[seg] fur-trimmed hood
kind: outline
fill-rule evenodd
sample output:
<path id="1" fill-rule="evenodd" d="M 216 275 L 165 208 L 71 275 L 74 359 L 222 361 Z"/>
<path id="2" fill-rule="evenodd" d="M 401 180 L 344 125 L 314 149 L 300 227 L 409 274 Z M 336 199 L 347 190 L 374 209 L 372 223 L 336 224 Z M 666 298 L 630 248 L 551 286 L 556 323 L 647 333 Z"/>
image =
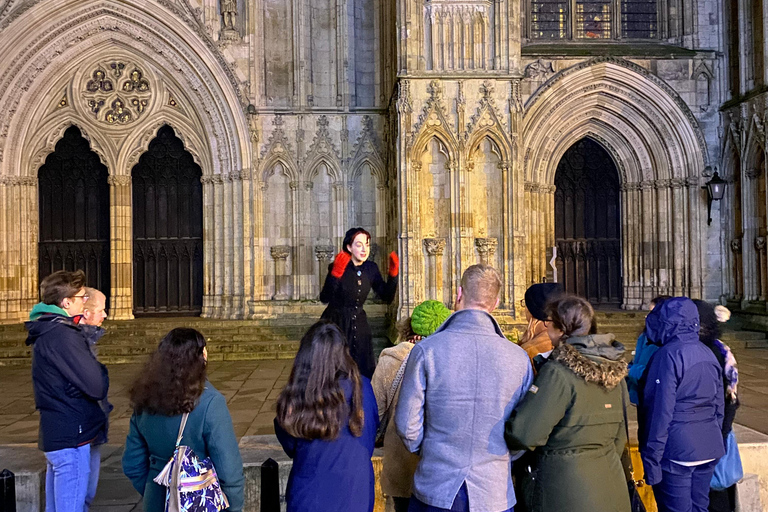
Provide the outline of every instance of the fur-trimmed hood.
<path id="1" fill-rule="evenodd" d="M 549 359 L 560 363 L 587 382 L 594 383 L 610 391 L 616 387 L 627 375 L 627 364 L 623 359 L 625 350 L 623 345 L 615 340 L 612 334 L 605 334 L 570 338 L 554 349 Z"/>

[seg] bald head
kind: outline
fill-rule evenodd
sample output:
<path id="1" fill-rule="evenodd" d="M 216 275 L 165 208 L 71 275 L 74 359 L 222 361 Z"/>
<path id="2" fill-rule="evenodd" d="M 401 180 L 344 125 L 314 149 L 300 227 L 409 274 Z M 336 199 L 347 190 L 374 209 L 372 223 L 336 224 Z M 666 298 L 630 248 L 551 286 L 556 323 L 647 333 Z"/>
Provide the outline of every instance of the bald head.
<path id="1" fill-rule="evenodd" d="M 466 269 L 461 279 L 461 285 L 458 292 L 455 309 L 481 309 L 491 313 L 498 305 L 500 297 L 501 283 L 501 279 L 497 271 L 492 266 L 481 264 L 473 265 Z"/>
<path id="2" fill-rule="evenodd" d="M 105 306 L 106 308 L 106 296 L 101 292 L 93 288 L 85 288 L 87 297 L 88 295 L 88 300 L 84 303 L 83 316 L 83 322 L 89 325 L 100 326 L 106 317 Z"/>

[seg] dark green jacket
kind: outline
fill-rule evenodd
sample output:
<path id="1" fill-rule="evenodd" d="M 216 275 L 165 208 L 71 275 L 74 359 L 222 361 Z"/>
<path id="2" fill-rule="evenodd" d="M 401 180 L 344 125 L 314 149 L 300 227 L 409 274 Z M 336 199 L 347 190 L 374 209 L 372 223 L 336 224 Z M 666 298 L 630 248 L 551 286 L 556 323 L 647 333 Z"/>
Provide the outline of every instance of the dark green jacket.
<path id="1" fill-rule="evenodd" d="M 624 348 L 609 335 L 591 335 L 571 338 L 554 350 L 522 402 L 505 423 L 505 438 L 510 449 L 535 449 L 536 463 L 527 499 L 532 510 L 540 512 L 629 512 L 630 506 L 626 481 L 620 457 L 627 441 L 622 396 L 628 402 L 625 380 L 627 365 L 622 359 Z"/>
<path id="2" fill-rule="evenodd" d="M 192 448 L 199 458 L 210 457 L 230 506 L 227 510 L 231 512 L 241 512 L 245 493 L 242 461 L 229 412 L 223 395 L 207 382 L 198 404 L 189 416 L 181 443 Z M 134 486 L 144 497 L 144 510 L 148 512 L 163 512 L 167 488 L 152 482 L 172 456 L 182 415 L 170 416 L 134 413 L 130 422 L 130 431 L 128 435 L 122 461 L 123 470 Z"/>

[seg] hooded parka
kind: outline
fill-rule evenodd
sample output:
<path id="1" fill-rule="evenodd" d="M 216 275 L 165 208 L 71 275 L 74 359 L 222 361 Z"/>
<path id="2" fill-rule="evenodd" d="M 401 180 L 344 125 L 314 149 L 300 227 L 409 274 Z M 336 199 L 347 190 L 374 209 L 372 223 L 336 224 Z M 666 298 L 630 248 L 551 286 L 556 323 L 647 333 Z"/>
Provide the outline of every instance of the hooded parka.
<path id="1" fill-rule="evenodd" d="M 627 441 L 623 407 L 628 400 L 624 378 L 627 373 L 626 364 L 623 360 L 624 347 L 609 334 L 569 338 L 554 350 L 520 405 L 505 423 L 505 438 L 510 450 L 535 449 L 536 460 L 533 477 L 533 488 L 528 505 L 531 510 L 539 512 L 629 512 L 630 506 L 625 477 L 620 458 Z"/>
<path id="2" fill-rule="evenodd" d="M 678 297 L 667 300 L 646 317 L 646 334 L 662 346 L 650 361 L 638 410 L 640 452 L 644 466 L 646 482 L 652 486 L 662 481 L 662 460 L 678 462 L 695 462 L 717 459 L 723 456 L 725 451 L 721 429 L 723 421 L 724 401 L 722 373 L 720 365 L 710 349 L 699 340 L 699 315 L 695 304 L 689 298 Z"/>

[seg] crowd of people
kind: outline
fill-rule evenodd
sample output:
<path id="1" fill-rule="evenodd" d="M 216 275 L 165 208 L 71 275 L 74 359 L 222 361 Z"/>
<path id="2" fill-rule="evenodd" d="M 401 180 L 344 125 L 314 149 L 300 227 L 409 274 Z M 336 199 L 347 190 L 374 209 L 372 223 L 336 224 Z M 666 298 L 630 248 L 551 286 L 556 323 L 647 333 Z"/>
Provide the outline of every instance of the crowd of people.
<path id="1" fill-rule="evenodd" d="M 585 299 L 564 293 L 559 284 L 532 284 L 521 303 L 528 323 L 518 344 L 508 341 L 492 313 L 500 302 L 501 279 L 497 271 L 488 265 L 471 265 L 462 275 L 452 314 L 433 332 L 417 336 L 407 319 L 400 324 L 400 343 L 383 351 L 376 365 L 363 305 L 371 288 L 386 302 L 395 298 L 399 262 L 392 252 L 386 282 L 370 256 L 370 234 L 358 227 L 347 232 L 342 250 L 332 263 L 320 298 L 329 307 L 301 340 L 288 381 L 277 399 L 274 431 L 286 454 L 293 460 L 286 496 L 288 512 L 372 512 L 375 498 L 372 456 L 376 444 L 383 445 L 382 490 L 398 512 L 447 511 L 634 512 L 627 414 L 629 403 L 637 405 L 639 447 L 646 483 L 652 486 L 659 511 L 735 510 L 733 489 L 709 492 L 717 461 L 724 455 L 738 402 L 738 374 L 732 352 L 718 338 L 723 311 L 705 302 L 665 295 L 654 299 L 629 369 L 624 346 L 610 334 L 599 334 L 592 306 Z M 47 458 L 46 511 L 87 511 L 99 482 L 99 446 L 108 440 L 108 369 L 96 359 L 95 347 L 105 315 L 104 294 L 86 287 L 84 273 L 59 271 L 41 281 L 41 301 L 30 313 L 28 344 L 33 346 L 32 373 L 36 404 L 40 412 L 40 448 Z M 123 471 L 143 498 L 145 511 L 163 511 L 173 493 L 162 483 L 181 443 L 212 463 L 213 479 L 225 497 L 215 509 L 242 511 L 244 490 L 242 462 L 225 398 L 207 379 L 207 349 L 204 335 L 193 329 L 177 327 L 164 336 L 129 390 L 133 414 L 123 456 Z"/>

